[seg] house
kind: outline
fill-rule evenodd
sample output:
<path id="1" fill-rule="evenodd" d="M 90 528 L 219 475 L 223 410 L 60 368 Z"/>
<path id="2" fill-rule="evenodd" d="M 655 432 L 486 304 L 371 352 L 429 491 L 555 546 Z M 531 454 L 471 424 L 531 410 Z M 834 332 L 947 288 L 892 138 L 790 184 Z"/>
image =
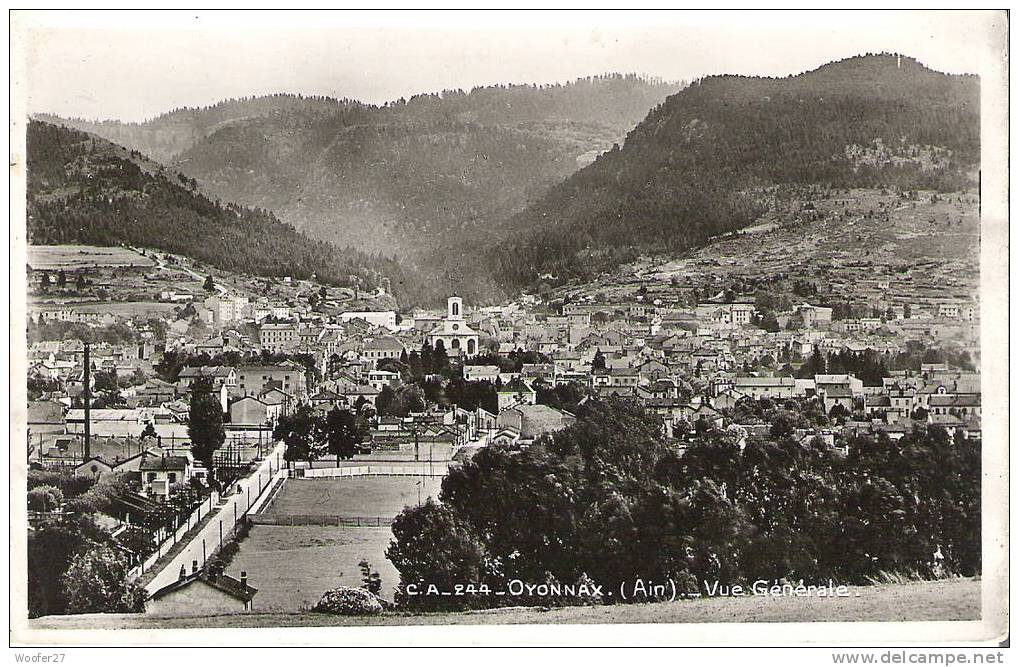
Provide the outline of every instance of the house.
<path id="1" fill-rule="evenodd" d="M 539 380 L 548 384 L 555 384 L 556 376 L 555 364 L 525 364 L 522 365 L 520 376 L 529 382 Z"/>
<path id="2" fill-rule="evenodd" d="M 259 341 L 262 349 L 274 353 L 280 353 L 293 350 L 298 347 L 300 339 L 299 326 L 293 322 L 285 322 L 281 323 L 263 323 L 259 330 Z"/>
<path id="3" fill-rule="evenodd" d="M 235 393 L 231 394 L 236 397 L 243 396 L 258 396 L 271 389 L 276 388 L 291 396 L 299 403 L 305 401 L 307 397 L 307 383 L 305 367 L 300 364 L 290 361 L 285 361 L 279 364 L 242 366 L 237 368 L 236 373 L 237 380 Z"/>
<path id="4" fill-rule="evenodd" d="M 505 447 L 517 444 L 521 438 L 519 431 L 512 428 L 501 428 L 490 435 L 490 444 L 497 446 L 501 446 Z"/>
<path id="5" fill-rule="evenodd" d="M 545 434 L 561 430 L 576 422 L 576 417 L 569 412 L 545 405 L 539 404 L 519 404 L 499 412 L 497 426 L 501 429 L 511 429 L 517 432 L 520 440 L 532 441 Z"/>
<path id="6" fill-rule="evenodd" d="M 269 405 L 280 405 L 280 414 L 284 416 L 291 414 L 294 408 L 295 402 L 293 396 L 274 386 L 269 386 L 271 387 L 257 396 L 261 401 Z"/>
<path id="7" fill-rule="evenodd" d="M 816 393 L 820 394 L 833 387 L 837 387 L 848 390 L 852 396 L 862 396 L 864 392 L 862 380 L 848 374 L 828 374 L 824 375 L 814 375 Z"/>
<path id="8" fill-rule="evenodd" d="M 712 407 L 721 410 L 732 410 L 740 400 L 747 398 L 746 395 L 732 388 L 728 388 L 718 393 L 711 401 Z"/>
<path id="9" fill-rule="evenodd" d="M 397 325 L 397 315 L 395 311 L 348 311 L 340 314 L 340 321 L 346 323 L 356 319 L 361 320 L 377 327 L 384 327 L 390 329 L 395 329 Z"/>
<path id="10" fill-rule="evenodd" d="M 377 367 L 379 362 L 386 359 L 394 359 L 399 360 L 406 351 L 405 345 L 393 336 L 380 336 L 366 342 L 362 351 L 362 356 L 366 359 L 370 360 Z"/>
<path id="11" fill-rule="evenodd" d="M 716 409 L 705 403 L 699 404 L 692 404 L 680 406 L 680 414 L 682 419 L 693 425 L 702 420 L 715 427 L 720 428 L 724 425 L 724 419 L 722 414 Z"/>
<path id="12" fill-rule="evenodd" d="M 872 396 L 865 396 L 864 411 L 867 416 L 872 419 L 878 419 L 883 418 L 887 421 L 894 421 L 888 418 L 892 408 L 892 402 L 888 395 L 881 394 Z"/>
<path id="13" fill-rule="evenodd" d="M 74 476 L 99 477 L 110 472 L 118 473 L 125 472 L 139 472 L 142 462 L 147 458 L 158 458 L 163 456 L 163 450 L 157 447 L 153 448 L 144 448 L 138 453 L 121 460 L 120 455 L 116 454 L 111 455 L 108 447 L 95 446 L 101 453 L 75 466 L 74 471 Z"/>
<path id="14" fill-rule="evenodd" d="M 472 382 L 484 381 L 486 382 L 495 383 L 499 377 L 500 370 L 498 366 L 486 365 L 463 365 L 463 376 L 465 381 Z"/>
<path id="15" fill-rule="evenodd" d="M 750 324 L 757 311 L 755 305 L 748 303 L 701 303 L 696 306 L 696 315 L 698 320 L 706 320 L 726 324 L 739 325 Z"/>
<path id="16" fill-rule="evenodd" d="M 346 405 L 346 400 L 339 394 L 326 388 L 322 388 L 310 397 L 309 401 L 312 407 L 323 407 L 326 409 L 331 409 L 334 407 L 339 407 L 341 404 Z"/>
<path id="17" fill-rule="evenodd" d="M 966 421 L 979 419 L 981 415 L 981 394 L 958 394 L 954 395 L 942 394 L 935 394 L 930 397 L 928 411 L 928 421 L 937 424 L 946 424 L 953 421 Z"/>
<path id="18" fill-rule="evenodd" d="M 211 380 L 214 392 L 218 395 L 223 411 L 227 410 L 229 396 L 236 391 L 237 375 L 235 368 L 223 366 L 204 366 L 202 367 L 185 367 L 178 375 L 178 386 L 181 392 L 188 392 L 196 380 L 200 378 L 207 378 Z"/>
<path id="19" fill-rule="evenodd" d="M 275 425 L 282 415 L 283 403 L 269 403 L 252 396 L 245 396 L 232 402 L 229 407 L 230 425 L 234 427 L 258 427 Z"/>
<path id="20" fill-rule="evenodd" d="M 98 456 L 92 456 L 91 458 L 75 466 L 72 473 L 77 477 L 93 477 L 98 478 L 113 471 L 113 466 Z"/>
<path id="21" fill-rule="evenodd" d="M 819 391 L 819 395 L 822 399 L 824 406 L 825 413 L 829 415 L 836 405 L 843 407 L 846 411 L 851 413 L 854 408 L 855 401 L 853 393 L 847 387 L 836 385 L 829 385 L 826 389 Z"/>
<path id="22" fill-rule="evenodd" d="M 225 385 L 228 389 L 232 389 L 236 384 L 237 380 L 236 370 L 232 367 L 226 366 L 202 366 L 198 367 L 186 366 L 179 372 L 177 380 L 178 389 L 182 392 L 187 392 L 197 378 L 208 378 L 212 380 L 215 388 Z"/>
<path id="23" fill-rule="evenodd" d="M 829 324 L 832 322 L 833 308 L 816 306 L 805 303 L 795 307 L 795 311 L 801 319 L 804 328 L 814 328 L 815 326 Z"/>
<path id="24" fill-rule="evenodd" d="M 192 473 L 193 463 L 190 455 L 177 455 L 169 456 L 165 454 L 161 456 L 149 456 L 143 457 L 138 468 L 141 473 L 142 490 L 147 496 L 164 498 L 168 497 L 173 488 L 180 484 L 184 484 L 189 481 Z"/>
<path id="25" fill-rule="evenodd" d="M 622 388 L 627 390 L 630 394 L 634 393 L 636 388 L 640 381 L 640 374 L 637 369 L 629 368 L 605 368 L 603 369 L 597 369 L 592 372 L 592 385 L 594 388 L 605 387 Z"/>
<path id="26" fill-rule="evenodd" d="M 251 610 L 256 589 L 248 585 L 246 572 L 242 572 L 239 580 L 224 574 L 216 574 L 204 569 L 199 571 L 196 560 L 192 564 L 192 573 L 188 576 L 183 565 L 178 580 L 156 591 L 146 603 L 145 613 L 171 616 L 192 615 L 212 615 Z"/>
<path id="27" fill-rule="evenodd" d="M 151 378 L 143 385 L 136 388 L 135 396 L 139 404 L 151 406 L 159 405 L 163 403 L 175 400 L 179 392 L 177 386 L 171 383 L 166 382 L 158 378 Z"/>
<path id="28" fill-rule="evenodd" d="M 792 398 L 795 393 L 796 384 L 794 378 L 788 377 L 737 377 L 733 388 L 736 392 L 755 399 L 765 398 L 778 399 Z"/>
<path id="29" fill-rule="evenodd" d="M 498 403 L 498 409 L 500 413 L 504 410 L 510 407 L 521 404 L 530 404 L 532 405 L 536 403 L 536 391 L 524 380 L 518 378 L 497 389 Z"/>
<path id="30" fill-rule="evenodd" d="M 396 372 L 388 371 L 373 370 L 368 373 L 367 378 L 367 385 L 368 385 L 380 391 L 385 387 L 396 387 L 400 384 L 401 378 L 400 374 Z"/>
<path id="31" fill-rule="evenodd" d="M 350 385 L 345 385 L 338 390 L 349 408 L 355 408 L 359 400 L 362 399 L 374 408 L 377 397 L 382 391 L 371 386 L 362 384 L 352 384 Z"/>

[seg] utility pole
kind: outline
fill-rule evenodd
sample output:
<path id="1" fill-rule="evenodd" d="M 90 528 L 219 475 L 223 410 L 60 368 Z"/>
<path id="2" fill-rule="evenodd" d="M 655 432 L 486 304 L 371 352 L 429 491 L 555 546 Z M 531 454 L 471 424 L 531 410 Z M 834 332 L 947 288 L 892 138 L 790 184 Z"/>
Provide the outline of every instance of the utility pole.
<path id="1" fill-rule="evenodd" d="M 83 460 L 86 461 L 91 458 L 90 451 L 90 412 L 91 392 L 90 385 L 91 381 L 90 364 L 90 344 L 86 342 L 84 345 L 84 362 L 83 385 L 84 413 L 84 437 Z"/>

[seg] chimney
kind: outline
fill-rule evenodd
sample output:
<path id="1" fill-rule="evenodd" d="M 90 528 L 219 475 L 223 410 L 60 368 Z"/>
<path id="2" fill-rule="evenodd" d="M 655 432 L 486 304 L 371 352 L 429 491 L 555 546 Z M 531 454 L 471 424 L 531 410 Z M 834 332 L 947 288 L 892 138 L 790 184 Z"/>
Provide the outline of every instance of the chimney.
<path id="1" fill-rule="evenodd" d="M 186 577 L 186 569 L 184 565 L 182 563 L 181 568 L 179 574 L 179 580 L 183 581 Z"/>
<path id="2" fill-rule="evenodd" d="M 193 560 L 192 563 L 192 574 L 194 574 L 198 572 L 198 560 Z M 184 567 L 182 564 L 182 572 Z"/>
<path id="3" fill-rule="evenodd" d="M 247 574 L 245 570 L 240 573 L 240 579 L 242 590 L 246 590 L 248 586 L 247 585 Z"/>

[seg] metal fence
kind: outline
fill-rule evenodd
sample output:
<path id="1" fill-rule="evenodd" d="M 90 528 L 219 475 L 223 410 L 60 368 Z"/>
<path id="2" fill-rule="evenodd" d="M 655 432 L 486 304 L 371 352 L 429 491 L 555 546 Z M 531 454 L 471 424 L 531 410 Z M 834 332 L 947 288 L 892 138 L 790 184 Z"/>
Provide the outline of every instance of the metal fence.
<path id="1" fill-rule="evenodd" d="M 248 519 L 252 525 L 303 526 L 332 526 L 355 527 L 386 527 L 391 526 L 394 520 L 392 517 L 353 517 L 333 515 L 287 515 L 265 514 L 250 514 Z"/>
<path id="2" fill-rule="evenodd" d="M 327 478 L 365 476 L 429 476 L 444 477 L 448 471 L 448 462 L 443 462 L 439 464 L 420 463 L 397 465 L 373 465 L 353 466 L 334 468 L 298 468 L 290 470 L 290 478 Z"/>

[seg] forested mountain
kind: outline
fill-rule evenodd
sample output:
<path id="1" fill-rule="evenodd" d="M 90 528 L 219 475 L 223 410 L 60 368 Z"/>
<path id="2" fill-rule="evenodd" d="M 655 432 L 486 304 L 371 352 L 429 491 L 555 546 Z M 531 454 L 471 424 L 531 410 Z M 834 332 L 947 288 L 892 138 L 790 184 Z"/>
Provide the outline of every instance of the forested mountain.
<path id="1" fill-rule="evenodd" d="M 509 287 L 528 287 L 542 274 L 583 279 L 643 252 L 678 252 L 752 223 L 785 186 L 814 183 L 836 188 L 866 187 L 958 189 L 972 184 L 979 162 L 979 82 L 976 76 L 948 75 L 932 71 L 912 59 L 883 54 L 851 58 L 796 76 L 776 79 L 717 75 L 696 82 L 657 107 L 628 135 L 622 148 L 614 149 L 561 184 L 500 228 L 501 240 L 487 252 L 482 262 L 499 284 Z M 463 247 L 451 251 L 462 257 Z"/>
<path id="2" fill-rule="evenodd" d="M 129 147 L 165 164 L 170 163 L 176 155 L 231 123 L 284 113 L 318 113 L 327 114 L 364 106 L 355 101 L 311 96 L 279 94 L 267 96 L 225 100 L 214 105 L 198 108 L 184 108 L 172 110 L 145 122 L 134 123 L 115 120 L 93 121 L 75 118 L 67 119 L 47 114 L 38 114 L 33 117 L 37 120 L 62 125 L 94 134 L 119 145 Z"/>
<path id="3" fill-rule="evenodd" d="M 368 289 L 378 285 L 380 276 L 390 277 L 396 292 L 404 282 L 400 267 L 389 260 L 307 238 L 269 212 L 212 201 L 197 191 L 195 182 L 182 174 L 175 174 L 137 153 L 83 132 L 38 121 L 30 121 L 27 134 L 27 214 L 29 243 L 45 244 L 82 243 L 101 245 L 126 244 L 154 248 L 185 255 L 225 270 L 265 276 L 315 277 L 323 283 L 348 286 L 356 275 Z"/>
<path id="4" fill-rule="evenodd" d="M 156 158 L 196 179 L 203 191 L 228 201 L 271 210 L 282 220 L 315 237 L 335 243 L 402 255 L 412 263 L 429 262 L 434 249 L 456 238 L 480 236 L 526 206 L 620 140 L 651 108 L 682 87 L 633 75 L 605 75 L 558 85 L 493 86 L 423 95 L 378 106 L 335 100 L 282 96 L 228 102 L 207 109 L 176 111 L 140 125 L 70 122 L 75 127 L 96 133 Z"/>

